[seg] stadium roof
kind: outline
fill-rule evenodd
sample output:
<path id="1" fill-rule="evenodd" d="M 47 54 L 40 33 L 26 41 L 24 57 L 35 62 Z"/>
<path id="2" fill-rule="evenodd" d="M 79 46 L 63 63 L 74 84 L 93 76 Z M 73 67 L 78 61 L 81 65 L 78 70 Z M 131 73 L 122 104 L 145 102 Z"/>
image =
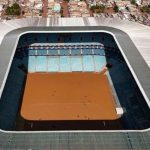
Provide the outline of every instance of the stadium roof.
<path id="1" fill-rule="evenodd" d="M 103 17 L 94 18 L 29 18 L 7 21 L 0 23 L 0 39 L 1 43 L 0 50 L 0 95 L 2 93 L 15 51 L 17 45 L 17 41 L 20 34 L 30 32 L 72 32 L 100 32 L 104 31 L 113 35 L 138 85 L 147 103 L 150 108 L 150 68 L 149 70 L 150 62 L 150 50 L 149 52 L 150 44 L 150 28 L 141 24 L 133 22 L 125 21 L 118 20 L 117 18 L 101 18 Z M 141 131 L 83 131 L 71 131 L 35 132 L 34 133 L 28 132 L 12 132 L 0 131 L 0 148 L 13 149 L 11 148 L 26 149 L 45 149 L 49 148 L 54 149 L 108 149 L 150 149 L 150 133 L 149 129 Z"/>

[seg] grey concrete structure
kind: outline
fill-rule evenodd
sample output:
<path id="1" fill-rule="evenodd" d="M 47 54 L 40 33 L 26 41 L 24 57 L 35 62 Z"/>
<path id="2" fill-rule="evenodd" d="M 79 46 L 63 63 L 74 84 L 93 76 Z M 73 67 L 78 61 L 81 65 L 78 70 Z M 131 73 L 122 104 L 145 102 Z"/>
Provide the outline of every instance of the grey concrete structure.
<path id="1" fill-rule="evenodd" d="M 148 33 L 150 33 L 150 28 L 145 26 L 130 22 L 121 21 L 113 19 L 95 18 L 87 18 L 86 21 L 79 19 L 75 21 L 70 18 L 59 19 L 61 18 L 42 19 L 36 18 L 31 20 L 30 19 L 16 20 L 5 22 L 0 25 L 4 28 L 6 32 L 1 32 L 1 38 L 2 40 L 0 48 L 0 94 L 2 94 L 3 90 L 15 51 L 19 37 L 22 33 L 43 32 L 106 32 L 110 34 L 114 37 L 123 56 L 126 61 L 128 66 L 140 89 L 149 107 L 150 107 L 150 73 L 149 64 L 150 52 L 146 55 L 143 50 L 150 48 L 149 39 Z M 150 133 L 149 129 L 141 131 L 77 131 L 37 132 L 10 132 L 0 131 L 0 148 L 3 149 L 55 149 L 110 149 L 150 149 Z M 140 42 L 139 47 L 135 44 Z M 85 23 L 88 22 L 88 25 Z"/>

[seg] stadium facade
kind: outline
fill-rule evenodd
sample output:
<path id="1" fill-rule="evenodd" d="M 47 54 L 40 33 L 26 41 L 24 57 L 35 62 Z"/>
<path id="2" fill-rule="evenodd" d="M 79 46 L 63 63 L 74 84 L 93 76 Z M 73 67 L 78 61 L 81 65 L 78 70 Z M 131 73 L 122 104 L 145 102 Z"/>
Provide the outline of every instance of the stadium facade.
<path id="1" fill-rule="evenodd" d="M 121 21 L 117 19 L 108 18 L 110 19 L 101 18 L 51 18 L 43 19 L 38 18 L 15 20 L 0 23 L 0 33 L 1 38 L 0 57 L 0 96 L 2 95 L 11 65 L 16 49 L 18 42 L 20 36 L 26 33 L 72 33 L 79 32 L 77 33 L 90 32 L 104 32 L 112 35 L 120 50 L 141 92 L 149 108 L 150 106 L 150 68 L 149 70 L 150 62 L 149 43 L 150 39 L 149 35 L 150 31 L 150 28 L 140 24 L 127 21 Z M 71 131 L 36 131 L 32 132 L 18 131 L 7 131 L 1 130 L 0 135 L 0 148 L 3 149 L 49 149 L 47 148 L 54 149 L 150 149 L 150 133 L 149 128 L 142 130 L 99 130 L 95 130 L 91 131 L 89 130 L 81 131 L 83 130 Z"/>

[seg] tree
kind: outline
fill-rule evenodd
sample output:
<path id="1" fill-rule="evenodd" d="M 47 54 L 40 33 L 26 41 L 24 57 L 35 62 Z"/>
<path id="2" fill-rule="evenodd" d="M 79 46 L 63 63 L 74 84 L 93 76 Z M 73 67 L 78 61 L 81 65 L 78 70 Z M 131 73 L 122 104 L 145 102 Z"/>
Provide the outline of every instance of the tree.
<path id="1" fill-rule="evenodd" d="M 104 12 L 105 8 L 105 6 L 104 5 L 100 5 L 99 8 L 101 12 Z"/>
<path id="2" fill-rule="evenodd" d="M 126 7 L 126 10 L 129 11 L 130 11 L 130 9 L 127 5 Z"/>
<path id="3" fill-rule="evenodd" d="M 142 6 L 140 10 L 145 13 L 149 13 L 150 15 L 150 6 L 143 6 L 143 8 Z"/>
<path id="4" fill-rule="evenodd" d="M 64 2 L 68 2 L 68 4 L 70 0 L 64 0 Z"/>
<path id="5" fill-rule="evenodd" d="M 63 7 L 61 7 L 60 11 L 61 17 L 64 17 L 63 12 Z"/>
<path id="6" fill-rule="evenodd" d="M 10 7 L 9 5 L 6 9 L 7 16 L 8 15 L 14 15 L 19 16 L 21 13 L 21 6 L 20 8 L 19 4 L 15 3 Z"/>
<path id="7" fill-rule="evenodd" d="M 119 10 L 119 8 L 116 4 L 113 9 L 114 9 L 115 12 L 118 12 Z"/>
<path id="8" fill-rule="evenodd" d="M 136 4 L 136 0 L 131 0 L 131 4 L 135 5 Z"/>
<path id="9" fill-rule="evenodd" d="M 26 14 L 25 13 L 25 11 L 22 11 L 22 15 Z"/>
<path id="10" fill-rule="evenodd" d="M 93 6 L 90 8 L 92 12 L 93 11 L 96 13 L 103 13 L 105 9 L 105 5 L 95 5 L 97 6 Z"/>

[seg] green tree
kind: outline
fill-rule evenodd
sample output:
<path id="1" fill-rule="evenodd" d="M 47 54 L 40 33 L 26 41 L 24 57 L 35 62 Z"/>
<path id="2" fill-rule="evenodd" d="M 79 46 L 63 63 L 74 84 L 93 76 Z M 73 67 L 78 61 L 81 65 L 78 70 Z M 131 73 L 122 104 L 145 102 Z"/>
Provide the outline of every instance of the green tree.
<path id="1" fill-rule="evenodd" d="M 93 6 L 89 9 L 92 11 L 96 13 L 103 13 L 105 9 L 105 5 L 95 5 L 97 6 Z"/>
<path id="2" fill-rule="evenodd" d="M 114 9 L 115 12 L 118 12 L 119 10 L 119 8 L 116 4 L 113 9 Z"/>
<path id="3" fill-rule="evenodd" d="M 145 13 L 149 13 L 150 15 L 150 6 L 149 5 L 141 7 L 141 9 L 140 10 Z"/>
<path id="4" fill-rule="evenodd" d="M 10 7 L 9 5 L 6 9 L 7 16 L 8 15 L 14 15 L 19 16 L 21 13 L 21 6 L 20 8 L 19 4 L 15 3 Z"/>
<path id="5" fill-rule="evenodd" d="M 101 12 L 104 12 L 105 8 L 105 6 L 104 5 L 100 5 L 99 8 Z"/>
<path id="6" fill-rule="evenodd" d="M 131 4 L 135 5 L 136 3 L 136 1 L 135 0 L 131 0 Z"/>
<path id="7" fill-rule="evenodd" d="M 69 2 L 71 0 L 64 0 L 65 2 Z"/>

